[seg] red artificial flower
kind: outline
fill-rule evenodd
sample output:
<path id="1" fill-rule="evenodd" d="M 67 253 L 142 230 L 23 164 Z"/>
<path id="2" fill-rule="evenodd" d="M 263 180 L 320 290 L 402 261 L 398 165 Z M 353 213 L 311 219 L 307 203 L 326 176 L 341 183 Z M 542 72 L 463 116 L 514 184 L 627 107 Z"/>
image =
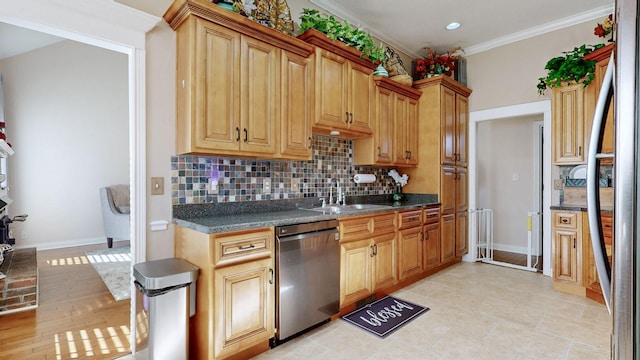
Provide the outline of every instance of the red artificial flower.
<path id="1" fill-rule="evenodd" d="M 598 36 L 599 37 L 605 37 L 606 34 L 604 29 L 601 24 L 597 24 L 599 25 L 594 28 L 594 35 Z"/>

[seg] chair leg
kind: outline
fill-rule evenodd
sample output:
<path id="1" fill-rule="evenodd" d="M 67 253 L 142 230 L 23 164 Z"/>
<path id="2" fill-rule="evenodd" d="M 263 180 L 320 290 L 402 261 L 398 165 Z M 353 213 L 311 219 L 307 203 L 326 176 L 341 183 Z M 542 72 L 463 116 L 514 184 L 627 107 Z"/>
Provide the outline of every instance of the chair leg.
<path id="1" fill-rule="evenodd" d="M 107 238 L 107 240 L 108 248 L 112 248 L 113 246 L 113 238 Z"/>

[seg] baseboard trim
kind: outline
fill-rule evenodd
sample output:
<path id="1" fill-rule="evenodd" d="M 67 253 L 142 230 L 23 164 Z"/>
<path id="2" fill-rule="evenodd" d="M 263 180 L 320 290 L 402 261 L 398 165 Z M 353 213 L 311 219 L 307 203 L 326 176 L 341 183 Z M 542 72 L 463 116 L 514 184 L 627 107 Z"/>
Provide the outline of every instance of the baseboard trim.
<path id="1" fill-rule="evenodd" d="M 94 238 L 80 239 L 69 241 L 46 243 L 42 243 L 38 244 L 21 242 L 13 246 L 15 249 L 35 247 L 37 251 L 44 250 L 58 249 L 63 248 L 81 246 L 100 244 L 107 246 L 107 241 L 105 237 Z"/>

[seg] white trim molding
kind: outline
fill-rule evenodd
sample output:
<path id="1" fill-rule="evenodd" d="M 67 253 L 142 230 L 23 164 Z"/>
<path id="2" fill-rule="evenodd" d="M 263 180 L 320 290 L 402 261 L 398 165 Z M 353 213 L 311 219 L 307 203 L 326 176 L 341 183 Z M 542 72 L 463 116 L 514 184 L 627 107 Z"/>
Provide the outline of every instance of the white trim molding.
<path id="1" fill-rule="evenodd" d="M 478 191 L 477 170 L 477 126 L 477 122 L 532 115 L 541 115 L 543 119 L 544 132 L 543 161 L 543 182 L 544 188 L 542 210 L 543 208 L 543 274 L 551 277 L 551 224 L 550 207 L 552 203 L 552 178 L 553 180 L 551 153 L 551 100 L 545 100 L 534 102 L 470 112 L 469 135 L 469 177 L 469 209 L 477 209 L 477 195 Z M 475 229 L 469 228 L 469 254 L 464 257 L 464 261 L 473 261 L 476 252 Z"/>

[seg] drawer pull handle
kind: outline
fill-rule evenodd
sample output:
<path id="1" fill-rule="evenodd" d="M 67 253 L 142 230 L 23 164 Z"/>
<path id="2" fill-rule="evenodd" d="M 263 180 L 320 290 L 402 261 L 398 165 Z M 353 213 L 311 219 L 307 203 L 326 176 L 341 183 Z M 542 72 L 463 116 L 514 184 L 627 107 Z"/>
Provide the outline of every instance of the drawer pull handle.
<path id="1" fill-rule="evenodd" d="M 353 124 L 353 113 L 349 113 L 350 117 L 350 122 L 348 123 Z"/>
<path id="2" fill-rule="evenodd" d="M 349 121 L 349 112 L 347 112 L 345 113 L 346 117 L 346 120 L 345 120 L 348 125 Z"/>
<path id="3" fill-rule="evenodd" d="M 237 136 L 236 141 L 240 141 L 240 128 L 238 127 L 236 127 Z"/>
<path id="4" fill-rule="evenodd" d="M 240 246 L 237 248 L 240 250 L 246 250 L 250 249 L 255 248 L 255 245 L 251 244 L 250 245 L 246 245 Z"/>
<path id="5" fill-rule="evenodd" d="M 568 223 L 568 219 L 566 218 L 564 218 L 560 221 L 563 223 Z"/>
<path id="6" fill-rule="evenodd" d="M 245 143 L 248 142 L 248 132 L 247 128 L 244 128 L 244 141 Z"/>
<path id="7" fill-rule="evenodd" d="M 430 239 L 430 235 L 429 231 L 424 232 L 425 236 L 426 234 L 426 239 L 424 240 L 428 240 Z"/>
<path id="8" fill-rule="evenodd" d="M 370 257 L 374 257 L 375 255 L 374 245 L 372 245 L 374 244 L 370 245 L 371 253 L 370 252 Z"/>
<path id="9" fill-rule="evenodd" d="M 271 268 L 269 268 L 270 276 L 269 283 L 272 284 L 274 283 L 274 270 Z"/>

